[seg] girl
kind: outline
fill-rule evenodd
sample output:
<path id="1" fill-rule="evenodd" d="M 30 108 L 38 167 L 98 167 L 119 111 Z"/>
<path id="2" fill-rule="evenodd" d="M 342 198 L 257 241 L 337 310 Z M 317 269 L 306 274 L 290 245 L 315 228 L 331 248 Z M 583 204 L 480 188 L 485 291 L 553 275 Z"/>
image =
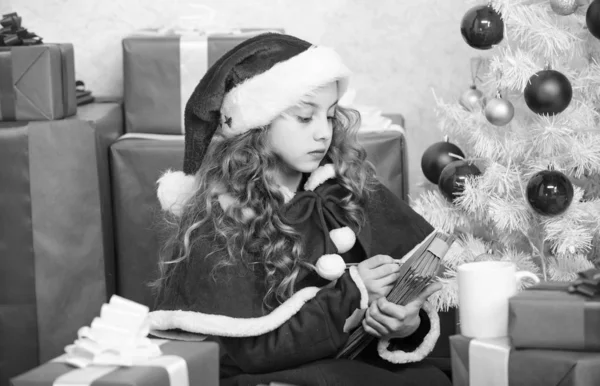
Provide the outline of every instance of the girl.
<path id="1" fill-rule="evenodd" d="M 357 113 L 337 105 L 347 86 L 349 71 L 335 52 L 287 35 L 267 33 L 248 40 L 231 50 L 210 68 L 187 102 L 185 113 L 185 148 L 183 172 L 166 172 L 159 181 L 158 194 L 162 207 L 172 214 L 176 228 L 161 261 L 156 310 L 150 314 L 152 335 L 178 339 L 214 339 L 221 345 L 221 385 L 252 385 L 282 382 L 297 385 L 451 385 L 445 375 L 435 368 L 409 362 L 420 362 L 432 349 L 439 335 L 439 318 L 425 300 L 440 287 L 430 286 L 412 303 L 404 307 L 387 302 L 385 297 L 398 277 L 398 261 L 433 231 L 432 227 L 375 179 L 373 169 L 365 160 L 365 151 L 356 145 Z M 334 359 L 351 333 L 359 324 L 378 339 L 356 360 Z"/>

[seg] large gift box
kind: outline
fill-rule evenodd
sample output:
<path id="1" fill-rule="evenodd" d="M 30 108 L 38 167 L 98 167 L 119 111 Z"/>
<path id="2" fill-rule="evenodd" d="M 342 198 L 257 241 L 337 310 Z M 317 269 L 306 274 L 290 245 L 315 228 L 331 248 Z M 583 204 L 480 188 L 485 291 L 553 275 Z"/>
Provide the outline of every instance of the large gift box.
<path id="1" fill-rule="evenodd" d="M 160 233 L 160 207 L 156 194 L 156 182 L 162 173 L 168 169 L 182 170 L 184 147 L 183 136 L 165 135 L 135 135 L 127 134 L 111 147 L 111 171 L 115 225 L 117 264 L 117 294 L 148 306 L 153 306 L 153 294 L 148 284 L 157 277 L 157 264 L 158 252 L 161 246 Z M 397 129 L 385 131 L 359 131 L 359 141 L 366 148 L 368 159 L 375 164 L 379 180 L 401 198 L 406 198 L 405 141 L 403 133 Z"/>
<path id="2" fill-rule="evenodd" d="M 77 111 L 73 44 L 42 44 L 40 45 L 9 47 L 0 47 L 0 120 L 5 121 L 24 121 L 53 120 L 60 119 L 74 115 Z"/>
<path id="3" fill-rule="evenodd" d="M 209 67 L 225 53 L 243 41 L 258 34 L 276 30 L 253 29 L 242 29 L 229 32 L 211 33 L 190 32 L 181 34 L 173 32 L 160 33 L 156 31 L 142 31 L 123 39 L 124 92 L 126 131 L 161 134 L 183 134 L 183 112 L 186 103 L 198 83 Z M 276 29 L 279 33 L 284 31 Z"/>
<path id="4" fill-rule="evenodd" d="M 143 386 L 200 386 L 219 386 L 219 345 L 215 342 L 187 342 L 154 340 L 158 343 L 163 356 L 151 358 L 133 366 L 90 366 L 83 368 L 76 368 L 64 363 L 64 356 L 59 357 L 37 368 L 12 379 L 12 386 Z"/>
<path id="5" fill-rule="evenodd" d="M 540 348 L 574 350 L 591 351 L 600 351 L 600 293 L 588 296 L 578 292 L 570 292 L 574 287 L 572 283 L 549 282 L 537 285 L 520 292 L 509 300 L 509 332 L 513 346 L 517 348 Z"/>
<path id="6" fill-rule="evenodd" d="M 89 322 L 110 293 L 114 291 L 114 252 L 108 164 L 108 148 L 122 133 L 122 109 L 118 103 L 88 104 L 80 108 L 76 116 L 56 121 L 0 123 L 0 267 L 0 386 L 7 386 L 9 377 L 30 369 L 60 354 L 80 326 Z"/>
<path id="7" fill-rule="evenodd" d="M 473 339 L 460 335 L 450 336 L 453 385 L 458 386 L 585 386 L 600 385 L 600 353 L 554 350 L 529 349 L 525 350 L 511 347 L 508 337 L 492 339 Z"/>

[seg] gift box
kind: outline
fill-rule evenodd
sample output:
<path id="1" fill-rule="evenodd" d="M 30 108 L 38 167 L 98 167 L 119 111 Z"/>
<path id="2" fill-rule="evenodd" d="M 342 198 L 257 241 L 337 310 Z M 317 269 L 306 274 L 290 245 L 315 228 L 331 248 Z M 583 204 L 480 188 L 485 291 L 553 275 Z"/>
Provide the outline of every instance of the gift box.
<path id="1" fill-rule="evenodd" d="M 600 353 L 554 350 L 529 349 L 525 350 L 512 348 L 508 337 L 492 339 L 473 339 L 458 334 L 450 337 L 453 386 L 532 386 L 536 385 L 553 386 L 587 386 L 600 384 Z"/>
<path id="2" fill-rule="evenodd" d="M 59 357 L 32 370 L 12 379 L 12 386 L 64 386 L 68 385 L 87 386 L 169 386 L 192 385 L 219 386 L 219 348 L 217 342 L 186 342 L 155 340 L 160 346 L 162 356 L 143 361 L 130 367 L 120 366 L 91 366 L 83 368 L 76 368 L 64 363 L 64 356 Z"/>
<path id="3" fill-rule="evenodd" d="M 148 283 L 157 278 L 157 266 L 158 252 L 162 246 L 159 222 L 161 215 L 160 207 L 156 194 L 156 182 L 162 173 L 168 169 L 182 170 L 184 147 L 183 136 L 127 134 L 111 146 L 111 172 L 115 221 L 115 228 L 117 263 L 117 294 L 147 306 L 153 306 L 153 295 Z M 365 147 L 369 160 L 374 163 L 380 181 L 400 197 L 404 197 L 406 193 L 405 176 L 406 178 L 405 147 L 404 136 L 401 131 L 390 130 L 379 132 L 359 132 L 359 141 Z"/>
<path id="4" fill-rule="evenodd" d="M 211 65 L 219 59 L 223 54 L 243 41 L 258 34 L 270 31 L 284 32 L 279 29 L 270 30 L 260 29 L 242 29 L 229 32 L 212 33 L 190 32 L 179 34 L 175 32 L 142 31 L 123 39 L 124 93 L 126 132 L 136 132 L 162 134 L 183 134 L 183 112 L 187 101 L 202 77 Z"/>
<path id="5" fill-rule="evenodd" d="M 600 294 L 588 296 L 575 292 L 569 292 L 572 283 L 555 283 L 549 282 L 530 287 L 509 299 L 509 322 L 508 333 L 515 348 L 535 348 L 592 351 L 600 351 Z"/>
<path id="6" fill-rule="evenodd" d="M 7 386 L 9 377 L 27 370 L 60 354 L 80 326 L 89 322 L 114 289 L 114 252 L 108 164 L 108 147 L 122 134 L 122 109 L 118 103 L 89 104 L 81 108 L 76 116 L 57 121 L 0 123 L 0 279 L 0 385 Z"/>
<path id="7" fill-rule="evenodd" d="M 41 45 L 6 47 L 0 47 L 0 120 L 5 121 L 25 121 L 56 120 L 74 115 L 77 111 L 75 82 L 74 53 L 73 44 L 39 44 Z"/>

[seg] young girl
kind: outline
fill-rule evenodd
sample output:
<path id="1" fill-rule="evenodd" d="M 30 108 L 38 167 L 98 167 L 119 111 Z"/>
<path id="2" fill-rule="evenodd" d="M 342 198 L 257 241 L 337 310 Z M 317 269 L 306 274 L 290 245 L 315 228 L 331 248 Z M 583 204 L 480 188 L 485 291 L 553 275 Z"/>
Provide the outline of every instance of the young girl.
<path id="1" fill-rule="evenodd" d="M 214 339 L 221 345 L 221 385 L 254 385 L 278 382 L 296 385 L 451 385 L 441 370 L 418 363 L 432 350 L 439 335 L 439 318 L 425 299 L 440 287 L 430 286 L 412 303 L 403 307 L 384 299 L 398 278 L 399 260 L 434 230 L 428 223 L 375 179 L 373 169 L 365 160 L 365 151 L 356 144 L 359 114 L 336 104 L 346 90 L 349 71 L 335 52 L 287 35 L 269 33 L 247 40 L 230 51 L 208 70 L 186 105 L 184 172 L 166 172 L 159 181 L 158 194 L 162 206 L 172 214 L 176 228 L 161 260 L 156 310 L 150 314 L 152 335 L 177 339 Z M 361 325 L 378 339 L 355 360 L 335 359 L 351 332 Z"/>

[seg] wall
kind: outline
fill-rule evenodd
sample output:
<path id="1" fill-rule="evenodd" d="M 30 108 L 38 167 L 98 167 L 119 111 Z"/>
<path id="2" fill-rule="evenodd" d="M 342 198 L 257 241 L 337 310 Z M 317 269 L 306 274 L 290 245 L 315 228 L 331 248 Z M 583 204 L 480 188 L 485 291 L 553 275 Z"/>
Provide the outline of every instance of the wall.
<path id="1" fill-rule="evenodd" d="M 301 0 L 197 0 L 216 11 L 216 23 L 238 27 L 283 27 L 289 33 L 313 42 L 335 47 L 354 71 L 353 87 L 357 89 L 357 103 L 377 106 L 387 112 L 398 112 L 405 115 L 408 134 L 411 196 L 420 192 L 417 183 L 423 179 L 420 169 L 420 156 L 428 145 L 441 138 L 433 108 L 433 89 L 441 98 L 456 98 L 468 87 L 470 80 L 469 58 L 477 54 L 462 41 L 459 29 L 461 17 L 471 4 L 465 0 Z M 24 26 L 42 37 L 48 42 L 73 42 L 75 46 L 77 75 L 96 95 L 119 95 L 122 91 L 121 38 L 135 29 L 161 25 L 188 12 L 181 0 L 0 0 L 0 11 L 15 10 L 22 16 Z"/>

